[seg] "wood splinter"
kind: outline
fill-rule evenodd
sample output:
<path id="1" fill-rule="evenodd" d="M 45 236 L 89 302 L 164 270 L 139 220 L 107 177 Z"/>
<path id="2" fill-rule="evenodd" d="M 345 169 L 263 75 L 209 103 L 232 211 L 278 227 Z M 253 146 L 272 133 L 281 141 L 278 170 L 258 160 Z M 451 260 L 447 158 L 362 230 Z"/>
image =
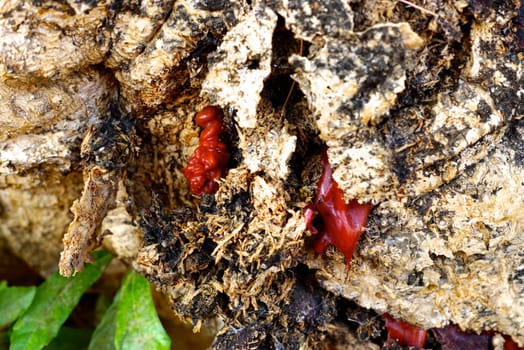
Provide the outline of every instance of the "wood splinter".
<path id="1" fill-rule="evenodd" d="M 116 208 L 116 197 L 120 181 L 125 177 L 125 170 L 127 165 L 138 151 L 138 139 L 134 131 L 134 124 L 121 115 L 116 108 L 112 110 L 112 117 L 108 118 L 101 123 L 90 127 L 82 143 L 80 154 L 85 164 L 84 173 L 84 187 L 81 197 L 74 202 L 71 208 L 74 217 L 63 239 L 64 248 L 60 255 L 59 268 L 60 274 L 64 276 L 70 276 L 83 270 L 85 262 L 91 261 L 90 252 L 99 247 L 102 243 L 103 234 L 98 232 L 98 229 L 109 210 Z"/>
<path id="2" fill-rule="evenodd" d="M 74 218 L 69 227 L 63 239 L 64 249 L 61 253 L 59 265 L 59 271 L 61 275 L 69 277 L 83 270 L 85 262 L 91 262 L 90 252 L 100 246 L 102 242 L 103 235 L 97 233 L 97 229 L 106 215 L 108 211 L 116 207 L 116 195 L 118 188 L 118 184 L 121 178 L 122 171 L 110 171 L 98 166 L 96 166 L 84 172 L 84 189 L 81 197 L 74 202 L 71 208 Z"/>

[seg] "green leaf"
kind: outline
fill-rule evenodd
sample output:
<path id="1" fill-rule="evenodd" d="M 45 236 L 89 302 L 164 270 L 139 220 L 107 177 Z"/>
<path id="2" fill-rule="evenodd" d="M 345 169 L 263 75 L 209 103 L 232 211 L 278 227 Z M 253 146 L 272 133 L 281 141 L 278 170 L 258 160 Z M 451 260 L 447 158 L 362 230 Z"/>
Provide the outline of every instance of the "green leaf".
<path id="1" fill-rule="evenodd" d="M 117 297 L 115 300 L 111 305 L 106 311 L 100 322 L 92 335 L 88 350 L 115 350 L 114 341 L 116 326 Z"/>
<path id="2" fill-rule="evenodd" d="M 35 295 L 36 287 L 7 287 L 7 282 L 3 281 L 0 284 L 0 328 L 15 321 L 29 306 Z"/>
<path id="3" fill-rule="evenodd" d="M 149 283 L 145 278 L 132 271 L 128 273 L 123 281 L 120 289 L 111 305 L 105 313 L 100 323 L 95 330 L 91 339 L 88 350 L 142 349 L 170 349 L 170 340 L 163 328 L 157 315 L 152 299 Z"/>
<path id="4" fill-rule="evenodd" d="M 86 350 L 90 340 L 91 335 L 93 331 L 89 329 L 82 329 L 66 327 L 62 327 L 59 332 L 57 336 L 53 339 L 49 345 L 45 347 L 45 350 Z"/>
<path id="5" fill-rule="evenodd" d="M 87 290 L 101 275 L 104 268 L 108 265 L 112 258 L 110 253 L 102 251 L 92 253 L 96 260 L 95 264 L 88 264 L 83 271 L 72 278 L 68 278 L 61 276 L 57 273 L 54 274 L 38 287 L 32 303 L 22 317 L 14 324 L 11 336 L 11 350 L 37 350 L 41 349 L 48 344 L 57 334 L 61 326 L 68 317 L 82 296 Z"/>
<path id="6" fill-rule="evenodd" d="M 150 349 L 161 350 L 170 348 L 170 339 L 162 326 L 153 303 L 149 282 L 143 277 L 131 270 L 123 280 L 122 285 L 115 299 L 117 306 L 116 331 L 114 340 L 116 349 L 123 350 L 132 349 Z"/>

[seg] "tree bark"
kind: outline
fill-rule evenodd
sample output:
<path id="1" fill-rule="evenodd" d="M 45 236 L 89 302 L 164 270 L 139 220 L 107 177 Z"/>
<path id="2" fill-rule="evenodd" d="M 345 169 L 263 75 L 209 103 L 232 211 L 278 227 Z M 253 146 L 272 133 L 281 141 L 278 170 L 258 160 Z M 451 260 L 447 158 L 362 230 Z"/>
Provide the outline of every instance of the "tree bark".
<path id="1" fill-rule="evenodd" d="M 132 3 L 108 0 L 95 2 L 5 1 L 0 10 L 0 234 L 14 253 L 45 276 L 57 268 L 60 251 L 60 271 L 67 276 L 81 270 L 91 251 L 102 243 L 144 275 L 170 298 L 175 312 L 193 322 L 196 329 L 217 317 L 225 322 L 212 348 L 312 348 L 347 347 L 377 348 L 381 343 L 379 316 L 386 313 L 428 330 L 454 323 L 464 330 L 500 332 L 524 346 L 523 213 L 524 202 L 523 3 L 489 1 L 412 3 L 377 0 L 355 1 L 145 1 Z M 312 251 L 313 234 L 307 230 L 303 210 L 313 200 L 321 171 L 320 156 L 325 147 L 336 180 L 346 200 L 374 205 L 348 270 L 342 253 L 333 247 L 320 256 Z M 198 143 L 199 129 L 193 121 L 194 114 L 209 104 L 224 110 L 222 139 L 231 154 L 228 173 L 220 182 L 218 192 L 197 198 L 191 194 L 182 172 Z"/>

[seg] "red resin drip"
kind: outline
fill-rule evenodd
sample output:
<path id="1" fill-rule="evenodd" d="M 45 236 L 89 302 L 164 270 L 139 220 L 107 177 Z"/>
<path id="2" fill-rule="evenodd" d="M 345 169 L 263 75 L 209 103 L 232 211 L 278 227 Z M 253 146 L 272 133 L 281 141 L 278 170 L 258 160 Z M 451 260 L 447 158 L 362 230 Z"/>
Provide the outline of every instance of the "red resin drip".
<path id="1" fill-rule="evenodd" d="M 504 343 L 504 350 L 524 350 L 524 347 L 520 347 L 513 341 L 511 337 L 504 335 L 505 342 Z"/>
<path id="2" fill-rule="evenodd" d="M 403 321 L 397 320 L 392 317 L 388 314 L 384 314 L 385 321 L 385 325 L 388 331 L 388 344 L 391 340 L 395 340 L 400 346 L 409 346 L 419 348 L 423 348 L 427 335 L 426 330 L 420 328 Z"/>
<path id="3" fill-rule="evenodd" d="M 432 330 L 443 349 L 452 350 L 461 350 L 465 349 L 486 350 L 491 349 L 492 339 L 497 333 L 491 330 L 485 331 L 479 334 L 461 330 L 456 324 L 450 324 L 441 328 L 432 328 Z M 392 318 L 389 314 L 384 314 L 385 324 L 388 331 L 388 338 L 386 344 L 391 345 L 392 340 L 396 341 L 399 346 L 410 347 L 423 348 L 426 338 L 426 331 L 409 323 Z M 514 342 L 510 336 L 502 334 L 504 339 L 503 350 L 524 350 L 524 347 L 520 347 Z"/>
<path id="4" fill-rule="evenodd" d="M 346 261 L 346 266 L 349 268 L 354 251 L 365 224 L 366 224 L 368 215 L 373 207 L 369 204 L 359 204 L 357 200 L 352 200 L 348 203 L 344 202 L 342 191 L 332 177 L 332 171 L 327 154 L 327 150 L 324 150 L 322 155 L 321 162 L 323 169 L 317 188 L 317 193 L 314 202 L 306 207 L 304 214 L 307 227 L 314 235 L 320 231 L 320 236 L 315 242 L 314 249 L 317 254 L 322 254 L 331 243 L 333 245 L 344 254 Z M 320 215 L 322 222 L 321 228 L 314 227 L 313 221 L 317 215 Z"/>
<path id="5" fill-rule="evenodd" d="M 218 188 L 218 184 L 215 180 L 225 176 L 227 173 L 227 164 L 230 156 L 224 143 L 219 141 L 219 137 L 222 132 L 222 123 L 223 113 L 219 108 L 212 106 L 207 106 L 195 115 L 195 120 L 196 124 L 203 128 L 199 138 L 199 145 L 190 158 L 188 164 L 182 171 L 189 184 L 191 193 L 199 196 L 203 193 L 210 194 L 216 192 Z"/>

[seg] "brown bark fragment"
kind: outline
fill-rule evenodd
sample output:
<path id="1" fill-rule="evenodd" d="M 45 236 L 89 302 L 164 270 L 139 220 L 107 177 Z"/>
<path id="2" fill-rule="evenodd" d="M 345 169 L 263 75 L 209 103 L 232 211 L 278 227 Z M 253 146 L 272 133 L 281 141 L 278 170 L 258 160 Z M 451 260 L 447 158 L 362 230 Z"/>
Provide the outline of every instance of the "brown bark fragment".
<path id="1" fill-rule="evenodd" d="M 119 182 L 121 178 L 121 172 L 114 172 L 98 167 L 93 167 L 87 171 L 84 177 L 84 189 L 81 197 L 72 204 L 71 211 L 75 216 L 63 238 L 64 249 L 61 254 L 59 266 L 60 274 L 66 276 L 70 276 L 83 270 L 84 263 L 90 261 L 90 252 L 101 245 L 103 237 L 97 232 L 97 229 L 109 210 L 115 208 L 115 200 Z"/>

